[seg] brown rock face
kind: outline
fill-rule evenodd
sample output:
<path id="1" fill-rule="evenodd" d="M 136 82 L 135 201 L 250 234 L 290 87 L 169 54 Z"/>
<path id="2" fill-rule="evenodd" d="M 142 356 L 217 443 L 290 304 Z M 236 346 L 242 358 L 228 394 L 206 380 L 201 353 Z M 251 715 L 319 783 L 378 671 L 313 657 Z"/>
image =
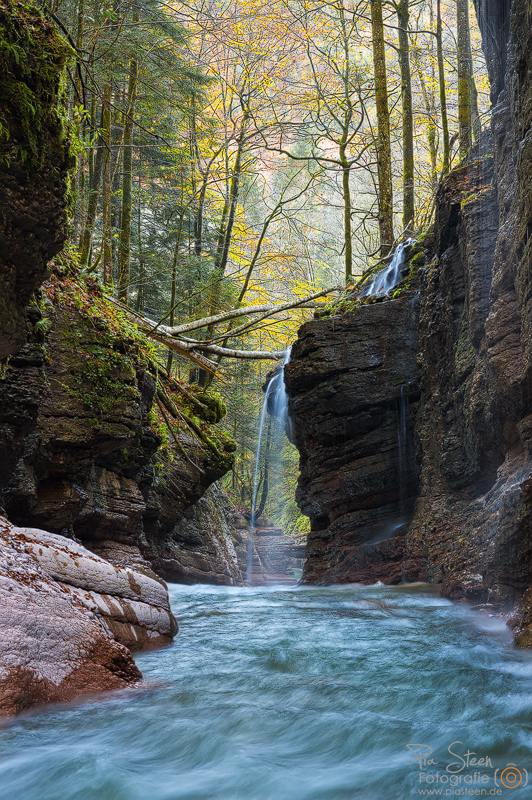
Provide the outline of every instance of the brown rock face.
<path id="1" fill-rule="evenodd" d="M 500 263 L 497 195 L 492 186 L 492 159 L 488 158 L 462 167 L 451 175 L 439 196 L 434 260 L 421 274 L 421 306 L 419 332 L 419 357 L 424 397 L 417 424 L 422 456 L 421 491 L 407 539 L 409 555 L 420 563 L 423 577 L 432 581 L 442 581 L 444 592 L 457 599 L 465 597 L 480 601 L 511 605 L 515 594 L 531 582 L 527 505 L 523 504 L 522 483 L 531 469 L 526 441 L 526 418 L 530 401 L 523 383 L 520 312 L 508 286 L 500 298 L 497 275 L 510 265 Z"/>
<path id="2" fill-rule="evenodd" d="M 360 306 L 355 313 L 309 322 L 301 328 L 285 373 L 293 435 L 301 456 L 301 472 L 297 494 L 298 504 L 311 521 L 303 579 L 312 582 L 352 581 L 358 545 L 390 539 L 410 520 L 417 491 L 417 469 L 414 458 L 413 423 L 420 397 L 419 374 L 415 360 L 417 341 L 417 291 L 410 290 L 397 299 Z"/>
<path id="3" fill-rule="evenodd" d="M 36 11 L 7 0 L 0 10 L 0 24 L 3 40 L 0 55 L 0 118 L 3 124 L 0 139 L 0 361 L 18 350 L 26 341 L 26 304 L 45 276 L 47 262 L 63 247 L 66 236 L 67 176 L 72 163 L 62 114 L 61 77 L 70 50 L 46 19 L 38 17 Z"/>
<path id="4" fill-rule="evenodd" d="M 227 496 L 218 483 L 213 483 L 198 502 L 184 512 L 171 537 L 160 544 L 155 559 L 158 573 L 170 580 L 185 584 L 204 583 L 218 585 L 240 585 L 244 582 L 241 570 L 242 545 L 242 534 L 237 527 L 238 523 Z"/>
<path id="5" fill-rule="evenodd" d="M 413 379 L 406 326 L 396 325 L 395 361 L 369 361 L 372 345 L 389 332 L 394 300 L 357 308 L 353 315 L 310 323 L 302 327 L 287 374 L 296 442 L 301 452 L 300 504 L 313 522 L 305 571 L 306 580 L 394 581 L 421 579 L 442 583 L 443 592 L 455 599 L 469 599 L 503 611 L 525 596 L 513 619 L 520 645 L 532 642 L 529 588 L 532 584 L 532 366 L 531 342 L 532 296 L 530 288 L 532 207 L 532 11 L 528 3 L 479 0 L 477 6 L 492 82 L 492 141 L 485 134 L 468 159 L 446 179 L 438 194 L 434 231 L 425 241 L 417 279 L 420 294 L 417 354 L 421 377 Z M 386 520 L 400 519 L 391 471 L 384 468 L 383 454 L 392 452 L 392 436 L 383 424 L 372 434 L 361 425 L 354 437 L 348 424 L 342 452 L 339 430 L 346 415 L 355 418 L 373 407 L 390 410 L 390 399 L 396 397 L 397 376 L 419 388 L 411 399 L 410 416 L 419 467 L 419 485 L 406 494 L 416 505 L 405 535 L 374 546 L 368 544 L 369 530 L 387 507 Z M 335 381 L 351 369 L 361 371 L 360 391 L 350 382 L 348 391 L 336 391 Z M 345 331 L 342 351 L 338 331 Z"/>
<path id="6" fill-rule="evenodd" d="M 38 553 L 38 542 L 33 535 L 30 544 L 22 532 L 0 519 L 0 627 L 2 635 L 2 647 L 0 651 L 0 715 L 9 716 L 41 704 L 73 700 L 87 694 L 126 687 L 142 677 L 127 649 L 110 635 L 101 617 L 95 614 L 61 583 L 44 570 L 29 549 L 34 547 Z"/>
<path id="7" fill-rule="evenodd" d="M 532 582 L 532 524 L 529 483 L 532 467 L 530 443 L 530 424 L 532 409 L 531 374 L 531 317 L 529 228 L 532 220 L 531 190 L 532 12 L 528 3 L 479 1 L 477 9 L 492 86 L 494 175 L 486 174 L 485 185 L 459 204 L 460 170 L 445 186 L 440 199 L 436 230 L 436 269 L 424 277 L 420 326 L 420 350 L 426 401 L 418 422 L 423 449 L 422 492 L 408 539 L 409 551 L 423 563 L 426 578 L 443 581 L 444 589 L 452 598 L 471 598 L 502 609 L 510 606 Z M 445 225 L 445 219 L 452 217 L 454 205 L 457 225 Z M 463 303 L 463 323 L 454 311 Z M 522 624 L 520 642 L 527 640 Z M 466 178 L 471 183 L 473 163 Z"/>

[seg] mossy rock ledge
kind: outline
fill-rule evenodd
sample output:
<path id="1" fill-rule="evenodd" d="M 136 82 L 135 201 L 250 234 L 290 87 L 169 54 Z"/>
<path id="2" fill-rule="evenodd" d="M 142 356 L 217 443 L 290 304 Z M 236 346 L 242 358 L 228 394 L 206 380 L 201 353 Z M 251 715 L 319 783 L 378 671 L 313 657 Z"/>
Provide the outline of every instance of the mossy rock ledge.
<path id="1" fill-rule="evenodd" d="M 33 324 L 24 347 L 11 357 L 0 381 L 0 448 L 4 456 L 0 468 L 0 502 L 13 524 L 42 529 L 73 538 L 117 565 L 154 570 L 169 580 L 188 582 L 186 564 L 195 559 L 201 562 L 194 574 L 203 570 L 214 582 L 234 584 L 242 580 L 236 557 L 222 553 L 214 541 L 189 543 L 181 530 L 184 511 L 200 499 L 208 487 L 232 467 L 235 443 L 218 422 L 224 402 L 198 388 L 170 379 L 157 366 L 153 344 L 105 297 L 95 279 L 81 276 L 63 255 L 64 268 L 52 263 L 52 273 L 29 308 L 28 315 Z M 190 549 L 194 554 L 179 556 Z"/>

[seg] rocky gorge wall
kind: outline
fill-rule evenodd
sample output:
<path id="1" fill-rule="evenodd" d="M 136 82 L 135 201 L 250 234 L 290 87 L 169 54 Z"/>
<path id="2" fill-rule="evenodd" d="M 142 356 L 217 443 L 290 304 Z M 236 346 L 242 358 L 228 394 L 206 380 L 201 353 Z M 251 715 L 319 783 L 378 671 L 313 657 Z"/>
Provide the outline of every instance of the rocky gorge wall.
<path id="1" fill-rule="evenodd" d="M 238 565 L 225 553 L 216 557 L 212 569 L 205 566 L 214 552 L 224 551 L 224 537 L 213 526 L 192 544 L 178 527 L 184 512 L 231 466 L 233 443 L 217 425 L 224 413 L 223 401 L 177 382 L 173 386 L 149 357 L 149 342 L 105 303 L 94 281 L 80 275 L 71 258 L 61 253 L 50 272 L 49 263 L 65 244 L 70 197 L 69 170 L 73 165 L 63 94 L 63 74 L 72 51 L 42 10 L 7 0 L 0 12 L 0 291 L 0 504 L 17 525 L 39 527 L 74 538 L 122 563 L 147 563 L 170 579 L 190 581 L 202 573 L 207 581 L 234 583 L 241 581 Z"/>
<path id="2" fill-rule="evenodd" d="M 71 54 L 70 48 L 40 12 L 28 5 L 14 4 L 10 0 L 0 7 L 0 121 L 0 362 L 21 347 L 26 339 L 26 307 L 34 291 L 45 277 L 48 262 L 63 246 L 67 233 L 68 172 L 74 162 L 70 149 L 62 101 L 62 73 Z"/>
<path id="3" fill-rule="evenodd" d="M 0 380 L 0 440 L 4 457 L 0 466 L 0 498 L 9 519 L 19 526 L 35 527 L 75 539 L 118 565 L 142 563 L 171 581 L 188 582 L 240 583 L 242 579 L 232 548 L 213 525 L 194 538 L 184 514 L 231 465 L 235 445 L 218 424 L 224 413 L 223 401 L 195 387 L 170 379 L 158 368 L 148 340 L 105 298 L 94 280 L 77 275 L 75 268 L 56 266 L 27 313 L 33 323 L 26 345 L 11 357 Z"/>
<path id="4" fill-rule="evenodd" d="M 419 372 L 415 361 L 417 338 L 416 324 L 418 292 L 410 288 L 401 298 L 361 306 L 353 311 L 306 323 L 301 329 L 285 371 L 285 380 L 290 398 L 289 410 L 295 443 L 300 451 L 300 476 L 296 500 L 311 521 L 304 575 L 306 581 L 351 581 L 361 555 L 361 547 L 380 550 L 379 543 L 408 523 L 417 491 L 417 468 L 413 459 L 413 424 L 420 397 Z"/>
<path id="5" fill-rule="evenodd" d="M 370 303 L 355 296 L 334 315 L 302 326 L 285 372 L 296 443 L 301 453 L 300 504 L 312 523 L 304 575 L 306 581 L 353 581 L 394 583 L 418 579 L 441 583 L 444 593 L 455 599 L 465 598 L 498 610 L 519 609 L 514 620 L 520 644 L 530 643 L 528 590 L 532 583 L 532 443 L 530 237 L 532 226 L 532 9 L 524 0 L 489 2 L 477 5 L 492 86 L 492 139 L 485 134 L 465 162 L 450 174 L 439 189 L 434 230 L 409 253 L 410 270 L 393 298 Z M 380 527 L 404 520 L 397 507 L 401 468 L 400 444 L 401 428 L 407 432 L 408 475 L 419 475 L 418 484 L 408 479 L 405 493 L 414 513 L 398 534 Z M 404 424 L 396 411 L 400 382 L 410 401 Z M 419 290 L 419 306 L 409 307 L 411 291 Z"/>
<path id="6" fill-rule="evenodd" d="M 184 582 L 242 583 L 241 562 L 234 546 L 243 538 L 220 489 L 213 489 L 208 511 L 217 508 L 216 524 L 206 525 L 205 514 L 187 511 L 231 465 L 234 443 L 218 424 L 226 411 L 222 399 L 170 378 L 157 368 L 157 354 L 147 339 L 106 299 L 96 281 L 82 273 L 68 254 L 60 253 L 66 239 L 70 168 L 73 163 L 63 102 L 63 69 L 73 53 L 38 7 L 6 0 L 0 11 L 0 367 L 0 687 L 0 716 L 17 714 L 40 704 L 70 701 L 91 693 L 129 687 L 142 678 L 130 652 L 170 644 L 177 630 L 165 582 L 153 571 Z"/>

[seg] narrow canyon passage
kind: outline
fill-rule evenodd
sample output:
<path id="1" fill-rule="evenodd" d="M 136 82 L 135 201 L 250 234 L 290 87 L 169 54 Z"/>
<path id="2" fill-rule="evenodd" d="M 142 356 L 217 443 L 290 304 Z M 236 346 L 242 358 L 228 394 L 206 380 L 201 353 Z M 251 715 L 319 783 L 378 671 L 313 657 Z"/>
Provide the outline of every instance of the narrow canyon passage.
<path id="1" fill-rule="evenodd" d="M 522 786 L 501 792 L 520 799 L 531 796 L 525 783 L 532 740 L 532 653 L 513 649 L 510 633 L 503 623 L 438 597 L 425 585 L 405 587 L 271 587 L 241 588 L 171 585 L 172 608 L 180 620 L 180 635 L 170 648 L 136 657 L 146 681 L 142 690 L 129 690 L 81 705 L 58 708 L 18 720 L 0 731 L 0 797 L 21 800 L 249 800 L 379 800 L 417 797 L 429 789 L 448 797 L 465 788 L 496 790 L 506 765 L 515 764 L 522 776 Z M 417 763 L 421 745 L 431 749 L 435 765 Z M 472 758 L 489 758 L 492 765 L 472 766 Z"/>

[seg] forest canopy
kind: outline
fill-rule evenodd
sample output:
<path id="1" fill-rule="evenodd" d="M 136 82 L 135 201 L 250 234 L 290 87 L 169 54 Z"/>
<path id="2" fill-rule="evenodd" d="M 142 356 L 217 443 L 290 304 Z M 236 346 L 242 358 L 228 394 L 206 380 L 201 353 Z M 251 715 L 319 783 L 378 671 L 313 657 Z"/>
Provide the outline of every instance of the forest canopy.
<path id="1" fill-rule="evenodd" d="M 174 2 L 119 0 L 52 0 L 45 10 L 73 49 L 65 93 L 77 162 L 73 177 L 69 253 L 82 270 L 100 279 L 110 300 L 128 308 L 133 320 L 156 338 L 167 371 L 203 385 L 221 380 L 239 450 L 236 472 L 249 483 L 249 461 L 256 437 L 258 389 L 273 361 L 279 358 L 312 308 L 328 301 L 333 292 L 352 288 L 361 274 L 384 261 L 398 242 L 422 232 L 430 224 L 438 183 L 479 136 L 488 107 L 488 83 L 473 6 L 465 0 L 213 0 Z"/>

